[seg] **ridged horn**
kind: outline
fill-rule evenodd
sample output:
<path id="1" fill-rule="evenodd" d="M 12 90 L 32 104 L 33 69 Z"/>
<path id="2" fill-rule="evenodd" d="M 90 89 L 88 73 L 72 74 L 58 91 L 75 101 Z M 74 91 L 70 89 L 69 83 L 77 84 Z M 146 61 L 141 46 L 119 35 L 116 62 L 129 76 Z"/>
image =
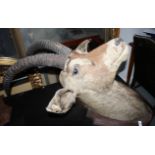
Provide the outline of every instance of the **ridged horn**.
<path id="1" fill-rule="evenodd" d="M 13 81 L 14 76 L 20 72 L 33 67 L 44 66 L 53 67 L 61 69 L 65 68 L 64 67 L 65 62 L 67 58 L 67 54 L 66 56 L 62 55 L 48 54 L 36 54 L 38 55 L 29 56 L 21 59 L 17 61 L 17 63 L 8 68 L 8 69 L 5 73 L 4 83 L 3 87 L 9 97 L 10 93 L 10 86 L 12 79 Z"/>
<path id="2" fill-rule="evenodd" d="M 60 43 L 49 40 L 42 40 L 35 42 L 28 48 L 27 53 L 28 57 L 30 55 L 35 55 L 33 54 L 48 52 L 52 52 L 56 54 L 66 55 L 67 54 L 71 52 L 71 49 L 68 47 Z"/>

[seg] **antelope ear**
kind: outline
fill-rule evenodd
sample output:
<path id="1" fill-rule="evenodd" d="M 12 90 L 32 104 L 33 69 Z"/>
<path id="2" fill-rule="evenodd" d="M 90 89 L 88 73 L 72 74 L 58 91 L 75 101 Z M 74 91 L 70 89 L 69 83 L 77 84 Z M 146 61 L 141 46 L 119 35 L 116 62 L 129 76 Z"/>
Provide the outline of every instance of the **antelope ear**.
<path id="1" fill-rule="evenodd" d="M 88 44 L 90 43 L 91 39 L 86 39 L 88 40 L 84 40 L 82 43 L 81 42 L 75 50 L 77 52 L 81 54 L 89 52 L 88 51 Z"/>
<path id="2" fill-rule="evenodd" d="M 75 102 L 76 98 L 76 94 L 70 90 L 68 90 L 64 88 L 63 88 L 59 90 L 58 90 L 55 95 L 49 103 L 47 107 L 46 108 L 47 111 L 50 112 L 60 114 L 68 112 L 71 108 L 72 106 Z"/>

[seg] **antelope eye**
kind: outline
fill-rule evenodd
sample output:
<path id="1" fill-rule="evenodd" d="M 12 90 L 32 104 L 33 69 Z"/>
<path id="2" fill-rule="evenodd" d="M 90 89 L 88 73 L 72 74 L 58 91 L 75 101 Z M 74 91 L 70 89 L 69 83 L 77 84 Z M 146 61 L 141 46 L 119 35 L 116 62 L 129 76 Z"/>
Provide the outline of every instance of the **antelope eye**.
<path id="1" fill-rule="evenodd" d="M 77 67 L 74 67 L 72 74 L 73 75 L 75 75 L 79 73 L 79 71 Z"/>

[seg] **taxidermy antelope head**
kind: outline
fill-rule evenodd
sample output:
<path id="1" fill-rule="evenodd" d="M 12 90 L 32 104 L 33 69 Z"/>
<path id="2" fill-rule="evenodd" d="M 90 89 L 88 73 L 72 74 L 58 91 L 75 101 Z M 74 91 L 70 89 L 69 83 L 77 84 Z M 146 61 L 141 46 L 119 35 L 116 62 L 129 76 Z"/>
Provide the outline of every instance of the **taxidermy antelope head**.
<path id="1" fill-rule="evenodd" d="M 62 84 L 63 88 L 57 91 L 55 95 L 46 108 L 47 112 L 58 113 L 65 113 L 70 110 L 72 106 L 75 102 L 78 97 L 87 108 L 103 119 L 108 118 L 112 123 L 109 125 L 115 124 L 115 119 L 125 124 L 130 123 L 137 123 L 140 119 L 145 125 L 151 118 L 151 110 L 145 103 L 138 95 L 137 93 L 125 85 L 119 82 L 115 81 L 115 76 L 119 67 L 122 62 L 126 60 L 131 47 L 124 42 L 119 37 L 108 42 L 89 52 L 87 52 L 87 48 L 89 43 L 89 39 L 83 42 L 73 51 L 67 47 L 59 43 L 55 43 L 48 41 L 44 41 L 38 42 L 32 45 L 28 50 L 29 56 L 18 61 L 16 64 L 9 68 L 6 74 L 4 85 L 4 87 L 8 95 L 10 92 L 10 83 L 14 76 L 16 74 L 28 68 L 35 66 L 47 66 L 56 67 L 62 69 L 60 76 L 60 83 Z M 51 51 L 55 52 L 55 54 L 36 54 L 39 50 L 44 52 Z M 98 120 L 96 118 L 96 125 Z M 30 55 L 35 53 L 36 55 Z"/>

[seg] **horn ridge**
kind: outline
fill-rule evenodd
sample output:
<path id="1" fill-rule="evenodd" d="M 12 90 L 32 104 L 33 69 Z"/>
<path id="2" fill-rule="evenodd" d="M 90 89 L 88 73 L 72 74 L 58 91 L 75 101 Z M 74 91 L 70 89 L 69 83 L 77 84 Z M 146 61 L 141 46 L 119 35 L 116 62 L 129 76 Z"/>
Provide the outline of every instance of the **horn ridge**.
<path id="1" fill-rule="evenodd" d="M 56 54 L 66 55 L 67 54 L 71 52 L 71 49 L 68 47 L 60 43 L 49 40 L 41 40 L 36 42 L 35 42 L 29 47 L 27 51 L 27 55 L 32 55 L 38 53 L 48 52 L 52 52 Z"/>

